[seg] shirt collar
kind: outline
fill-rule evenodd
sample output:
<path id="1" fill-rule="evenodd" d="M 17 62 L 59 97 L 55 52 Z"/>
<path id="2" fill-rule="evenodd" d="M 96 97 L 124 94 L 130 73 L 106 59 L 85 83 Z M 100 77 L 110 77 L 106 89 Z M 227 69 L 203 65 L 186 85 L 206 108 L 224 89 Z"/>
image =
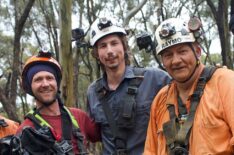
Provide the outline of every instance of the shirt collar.
<path id="1" fill-rule="evenodd" d="M 177 91 L 176 84 L 173 80 L 171 84 L 170 84 L 168 89 L 166 102 L 167 106 L 172 105 L 174 105 L 177 110 L 176 109 L 176 114 L 178 114 L 178 103 L 177 99 L 178 95 Z M 202 66 L 200 67 L 199 68 L 199 73 L 194 83 L 193 84 L 193 85 L 189 93 L 188 101 L 189 100 L 190 100 L 193 93 L 196 88 L 197 82 L 205 66 L 203 64 L 199 64 Z M 188 108 L 190 108 L 190 104 L 189 103 Z"/>
<path id="2" fill-rule="evenodd" d="M 126 66 L 124 74 L 122 78 L 121 82 L 125 80 L 123 79 L 130 79 L 135 77 L 134 70 L 133 72 L 133 67 L 131 66 Z M 105 72 L 104 72 L 102 80 L 102 85 L 107 89 L 108 89 L 107 78 L 107 76 Z"/>

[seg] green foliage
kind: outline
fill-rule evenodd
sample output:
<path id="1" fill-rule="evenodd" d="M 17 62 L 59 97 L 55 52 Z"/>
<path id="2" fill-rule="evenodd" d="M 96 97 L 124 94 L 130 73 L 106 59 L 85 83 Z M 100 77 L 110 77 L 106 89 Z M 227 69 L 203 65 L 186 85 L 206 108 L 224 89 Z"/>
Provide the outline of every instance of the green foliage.
<path id="1" fill-rule="evenodd" d="M 156 62 L 151 53 L 146 53 L 144 50 L 140 51 L 135 43 L 136 35 L 145 31 L 149 32 L 153 39 L 156 28 L 164 18 L 175 17 L 181 17 L 188 19 L 190 14 L 200 17 L 203 23 L 204 28 L 203 32 L 206 40 L 204 43 L 205 50 L 210 49 L 211 41 L 218 38 L 218 30 L 212 13 L 205 1 L 201 0 L 192 1 L 182 0 L 177 1 L 173 0 L 168 0 L 163 2 L 162 7 L 158 1 L 152 0 L 148 0 L 141 10 L 133 17 L 130 19 L 128 27 L 132 32 L 128 36 L 131 41 L 131 51 L 140 66 L 152 66 L 156 67 Z M 37 0 L 34 5 L 27 20 L 21 39 L 21 47 L 22 54 L 19 61 L 23 64 L 28 57 L 36 53 L 41 47 L 49 47 L 52 51 L 56 53 L 56 58 L 60 57 L 56 51 L 56 46 L 59 47 L 59 42 L 58 38 L 59 30 L 59 0 L 50 0 L 46 1 L 42 0 Z M 73 14 L 79 22 L 79 27 L 84 28 L 86 33 L 87 33 L 91 23 L 96 17 L 105 15 L 108 16 L 117 16 L 120 21 L 124 21 L 129 11 L 137 6 L 141 0 L 130 0 L 126 1 L 114 0 L 73 0 Z M 14 1 L 6 0 L 2 0 L 0 6 L 0 69 L 3 73 L 3 76 L 0 80 L 0 85 L 4 86 L 7 78 L 11 70 L 13 55 L 13 43 L 15 19 L 13 3 Z M 92 81 L 98 78 L 96 60 L 92 57 L 90 52 L 88 53 L 80 52 L 78 63 L 74 70 L 78 72 L 76 76 L 78 79 L 78 89 L 77 96 L 79 104 L 78 106 L 85 110 L 87 88 Z M 222 63 L 222 58 L 220 54 L 211 54 L 210 58 L 214 64 Z M 21 1 L 15 1 L 17 5 L 18 17 L 21 15 L 25 4 Z M 19 97 L 23 97 L 22 102 L 26 98 L 21 91 L 19 85 L 18 88 Z M 202 56 L 202 61 L 207 63 L 206 56 Z M 214 6 L 218 6 L 218 0 L 214 0 Z M 18 67 L 22 69 L 22 65 Z M 63 59 L 61 56 L 59 60 Z"/>
<path id="2" fill-rule="evenodd" d="M 210 54 L 210 57 L 212 61 L 212 64 L 209 64 L 207 61 L 207 56 L 206 55 L 202 55 L 201 59 L 204 64 L 215 65 L 221 65 L 222 63 L 222 56 L 221 58 L 220 54 L 216 53 L 212 54 Z"/>

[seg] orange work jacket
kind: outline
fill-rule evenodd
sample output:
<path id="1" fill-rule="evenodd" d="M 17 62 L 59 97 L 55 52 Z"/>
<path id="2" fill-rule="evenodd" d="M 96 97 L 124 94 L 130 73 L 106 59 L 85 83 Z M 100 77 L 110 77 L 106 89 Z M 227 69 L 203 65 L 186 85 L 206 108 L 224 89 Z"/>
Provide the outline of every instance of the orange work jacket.
<path id="1" fill-rule="evenodd" d="M 189 155 L 214 155 L 218 154 L 223 155 L 229 155 L 234 154 L 234 72 L 230 70 L 221 68 L 216 70 L 211 79 L 207 82 L 202 96 L 194 117 L 193 127 L 192 128 L 189 141 Z M 166 140 L 163 133 L 163 124 L 170 120 L 169 112 L 167 108 L 167 104 L 170 103 L 174 104 L 176 111 L 178 117 L 178 111 L 177 92 L 176 85 L 173 81 L 170 86 L 165 86 L 158 94 L 155 98 L 152 105 L 151 110 L 150 119 L 148 127 L 147 136 L 145 144 L 144 155 L 167 155 L 168 153 L 166 144 Z M 190 107 L 190 98 L 186 102 L 186 108 L 189 109 Z M 193 87 L 190 93 L 191 96 L 196 85 L 194 82 Z"/>
<path id="2" fill-rule="evenodd" d="M 0 119 L 4 119 L 4 121 L 9 125 L 6 127 L 1 127 L 0 125 L 0 138 L 2 138 L 9 135 L 15 134 L 19 126 L 19 124 L 2 116 L 0 116 Z"/>

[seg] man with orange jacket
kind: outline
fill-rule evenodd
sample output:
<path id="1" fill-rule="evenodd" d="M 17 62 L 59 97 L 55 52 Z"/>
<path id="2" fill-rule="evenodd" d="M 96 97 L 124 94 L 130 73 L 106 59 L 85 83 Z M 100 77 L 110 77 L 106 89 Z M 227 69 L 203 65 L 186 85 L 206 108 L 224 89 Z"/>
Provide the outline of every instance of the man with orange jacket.
<path id="1" fill-rule="evenodd" d="M 234 154 L 234 72 L 226 68 L 208 69 L 200 61 L 201 54 L 200 41 L 200 32 L 201 24 L 198 18 L 192 18 L 188 23 L 176 18 L 172 18 L 162 22 L 156 31 L 156 37 L 157 43 L 156 52 L 161 56 L 164 67 L 173 79 L 171 83 L 160 90 L 154 100 L 152 105 L 145 146 L 144 155 L 201 155 L 216 154 L 229 155 Z"/>
<path id="2" fill-rule="evenodd" d="M 0 115 L 0 138 L 2 138 L 6 136 L 15 134 L 19 126 L 19 125 L 18 123 L 8 119 Z"/>

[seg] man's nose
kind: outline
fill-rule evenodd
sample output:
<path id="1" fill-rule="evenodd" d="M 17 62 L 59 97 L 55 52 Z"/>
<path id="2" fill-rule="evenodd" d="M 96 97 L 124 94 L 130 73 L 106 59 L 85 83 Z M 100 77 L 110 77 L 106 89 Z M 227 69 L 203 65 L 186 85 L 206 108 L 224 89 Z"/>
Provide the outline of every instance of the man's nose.
<path id="1" fill-rule="evenodd" d="M 113 48 L 112 46 L 108 44 L 107 47 L 107 54 L 109 55 L 113 55 L 113 51 L 114 53 Z"/>
<path id="2" fill-rule="evenodd" d="M 49 85 L 49 81 L 47 79 L 43 79 L 42 82 L 42 86 L 48 86 Z"/>
<path id="3" fill-rule="evenodd" d="M 173 55 L 172 64 L 176 64 L 181 62 L 181 57 L 179 55 L 175 54 Z"/>

